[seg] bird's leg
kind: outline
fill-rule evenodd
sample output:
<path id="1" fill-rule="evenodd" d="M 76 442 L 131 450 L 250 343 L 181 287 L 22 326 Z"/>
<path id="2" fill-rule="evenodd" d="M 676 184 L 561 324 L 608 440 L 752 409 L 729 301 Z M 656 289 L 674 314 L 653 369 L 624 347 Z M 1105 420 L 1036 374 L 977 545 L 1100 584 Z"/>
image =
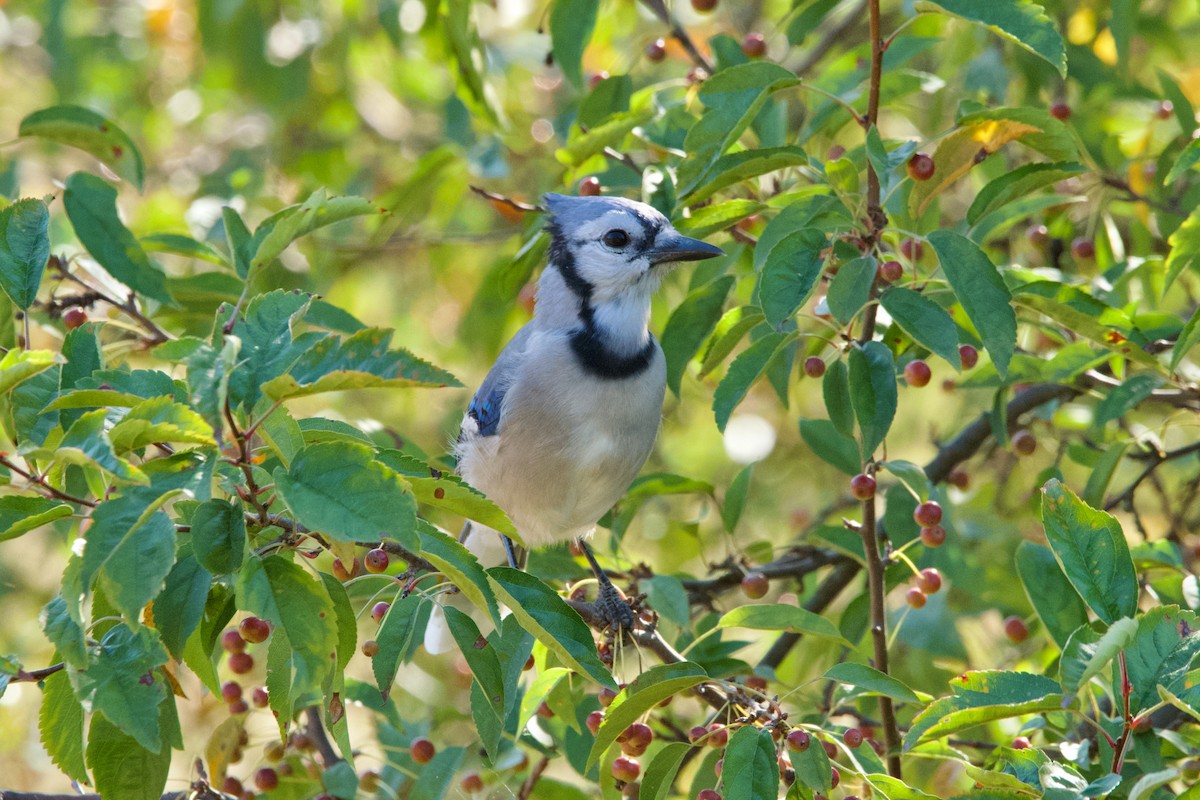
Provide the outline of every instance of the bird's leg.
<path id="1" fill-rule="evenodd" d="M 633 630 L 634 615 L 629 603 L 625 600 L 600 566 L 590 548 L 583 539 L 579 537 L 576 541 L 587 560 L 597 580 L 599 589 L 595 605 L 597 611 L 619 635 Z"/>
<path id="2" fill-rule="evenodd" d="M 515 551 L 514 544 L 511 538 L 501 533 L 502 540 L 507 557 L 509 566 L 516 569 L 520 569 L 519 560 Z"/>

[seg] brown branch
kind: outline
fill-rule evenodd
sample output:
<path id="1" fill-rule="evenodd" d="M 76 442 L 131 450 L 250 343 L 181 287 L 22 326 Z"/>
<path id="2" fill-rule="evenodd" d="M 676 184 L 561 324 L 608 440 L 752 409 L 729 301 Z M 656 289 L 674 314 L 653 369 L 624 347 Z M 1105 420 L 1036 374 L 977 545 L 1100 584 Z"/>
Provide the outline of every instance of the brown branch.
<path id="1" fill-rule="evenodd" d="M 1139 460 L 1150 460 L 1151 462 L 1121 493 L 1115 496 L 1105 503 L 1104 510 L 1111 510 L 1126 501 L 1132 501 L 1133 495 L 1136 490 L 1146 479 L 1150 478 L 1157 468 L 1168 461 L 1179 459 L 1200 451 L 1200 443 L 1195 443 L 1167 452 L 1150 451 L 1131 456 L 1131 458 Z"/>
<path id="2" fill-rule="evenodd" d="M 258 524 L 267 527 L 269 515 L 267 507 L 259 497 L 261 490 L 254 479 L 249 444 L 249 438 L 246 434 L 239 430 L 227 398 L 224 405 L 224 413 L 238 448 L 238 457 L 235 463 L 242 472 L 246 482 L 246 493 L 241 497 L 251 504 L 257 513 Z"/>
<path id="3" fill-rule="evenodd" d="M 51 264 L 63 278 L 80 286 L 97 299 L 108 303 L 125 313 L 141 325 L 146 331 L 149 336 L 144 337 L 147 344 L 152 346 L 173 340 L 175 337 L 142 313 L 137 307 L 135 293 L 131 292 L 124 302 L 118 300 L 102 291 L 97 289 L 69 271 L 66 260 L 58 257 L 51 259 Z"/>
<path id="4" fill-rule="evenodd" d="M 672 18 L 663 0 L 641 0 L 642 4 L 647 8 L 664 24 L 668 27 L 671 37 L 677 40 L 689 54 L 695 64 L 704 69 L 710 76 L 715 72 L 711 63 L 701 52 L 683 27 L 676 20 Z"/>
<path id="5" fill-rule="evenodd" d="M 549 756 L 543 756 L 534 767 L 529 775 L 522 785 L 517 796 L 517 800 L 528 800 L 532 793 L 537 783 L 548 766 L 550 761 Z"/>
<path id="6" fill-rule="evenodd" d="M 831 26 L 825 33 L 820 41 L 810 50 L 806 54 L 803 60 L 794 68 L 793 72 L 802 77 L 808 72 L 837 44 L 843 40 L 848 29 L 858 22 L 867 7 L 868 0 L 860 0 L 841 20 Z"/>
<path id="7" fill-rule="evenodd" d="M 803 607 L 813 613 L 822 613 L 828 606 L 849 584 L 859 572 L 861 568 L 859 564 L 848 557 L 843 557 L 817 588 Z M 777 669 L 789 652 L 801 640 L 801 634 L 788 632 L 781 635 L 763 657 L 759 665 L 773 670 Z"/>
<path id="8" fill-rule="evenodd" d="M 494 203 L 499 203 L 522 213 L 535 212 L 540 212 L 545 210 L 540 206 L 519 201 L 511 197 L 490 191 L 470 184 L 469 189 L 474 193 Z"/>
<path id="9" fill-rule="evenodd" d="M 18 792 L 14 791 L 0 790 L 0 800 L 103 800 L 99 794 L 51 794 Z M 190 797 L 190 792 L 172 792 L 161 795 L 160 800 L 185 800 Z M 196 797 L 221 798 L 226 797 L 210 789 L 207 795 L 196 794 Z"/>
<path id="10" fill-rule="evenodd" d="M 58 663 L 41 669 L 28 672 L 24 670 L 19 670 L 15 676 L 11 677 L 10 682 L 39 682 L 52 675 L 64 669 L 65 665 L 62 661 Z"/>
<path id="11" fill-rule="evenodd" d="M 330 768 L 337 763 L 343 760 L 333 746 L 326 732 L 322 716 L 322 709 L 315 705 L 306 709 L 306 732 L 313 741 L 326 769 Z"/>
<path id="12" fill-rule="evenodd" d="M 97 503 L 83 498 L 76 497 L 47 483 L 44 476 L 36 475 L 18 466 L 5 454 L 0 454 L 0 465 L 24 477 L 40 488 L 54 499 L 58 499 L 92 508 L 96 507 Z"/>
<path id="13" fill-rule="evenodd" d="M 842 562 L 846 557 L 836 551 L 804 545 L 793 548 L 785 555 L 769 563 L 754 567 L 753 571 L 762 573 L 769 578 L 801 578 L 823 567 Z M 712 595 L 737 587 L 749 570 L 735 563 L 727 566 L 721 574 L 706 579 L 685 579 L 680 582 L 688 592 L 690 603 L 703 604 L 711 602 Z"/>

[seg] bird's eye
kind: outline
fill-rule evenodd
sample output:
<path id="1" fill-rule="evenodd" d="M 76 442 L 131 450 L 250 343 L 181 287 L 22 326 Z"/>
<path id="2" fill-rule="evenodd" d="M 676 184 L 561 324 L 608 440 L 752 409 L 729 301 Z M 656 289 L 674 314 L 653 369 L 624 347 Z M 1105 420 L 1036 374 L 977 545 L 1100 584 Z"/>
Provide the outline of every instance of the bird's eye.
<path id="1" fill-rule="evenodd" d="M 615 249 L 621 249 L 628 245 L 630 240 L 629 234 L 625 231 L 620 229 L 614 229 L 605 233 L 602 238 L 602 242 L 608 247 Z"/>

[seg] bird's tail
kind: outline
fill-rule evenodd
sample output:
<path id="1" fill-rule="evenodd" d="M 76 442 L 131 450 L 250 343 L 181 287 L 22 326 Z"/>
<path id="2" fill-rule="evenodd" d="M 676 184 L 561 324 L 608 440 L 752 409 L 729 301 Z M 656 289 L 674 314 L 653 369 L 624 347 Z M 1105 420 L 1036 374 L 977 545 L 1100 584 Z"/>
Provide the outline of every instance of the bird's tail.
<path id="1" fill-rule="evenodd" d="M 427 651 L 434 655 L 446 653 L 455 648 L 455 641 L 445 617 L 443 606 L 448 604 L 475 617 L 477 622 L 482 621 L 482 615 L 476 614 L 474 607 L 461 593 L 445 593 L 438 596 L 429 619 L 424 638 L 424 644 Z M 484 568 L 506 564 L 508 561 L 501 534 L 493 529 L 475 523 L 467 522 L 460 536 L 460 541 L 478 560 Z"/>

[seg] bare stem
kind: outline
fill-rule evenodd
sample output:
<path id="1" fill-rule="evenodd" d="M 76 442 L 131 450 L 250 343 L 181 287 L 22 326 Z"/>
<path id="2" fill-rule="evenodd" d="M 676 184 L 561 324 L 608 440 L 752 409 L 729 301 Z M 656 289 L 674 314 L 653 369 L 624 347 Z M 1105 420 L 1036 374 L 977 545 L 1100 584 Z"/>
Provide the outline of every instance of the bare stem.
<path id="1" fill-rule="evenodd" d="M 709 75 L 713 74 L 714 69 L 711 63 L 700 51 L 685 29 L 671 16 L 664 0 L 642 0 L 643 5 L 647 7 L 661 22 L 668 26 L 671 37 L 677 40 L 689 54 L 695 64 L 705 70 Z"/>
<path id="2" fill-rule="evenodd" d="M 47 482 L 43 476 L 36 475 L 18 466 L 5 455 L 0 455 L 0 465 L 19 475 L 25 477 L 42 490 L 46 494 L 54 498 L 92 508 L 96 507 L 96 503 L 86 499 L 77 497 L 58 489 Z"/>

